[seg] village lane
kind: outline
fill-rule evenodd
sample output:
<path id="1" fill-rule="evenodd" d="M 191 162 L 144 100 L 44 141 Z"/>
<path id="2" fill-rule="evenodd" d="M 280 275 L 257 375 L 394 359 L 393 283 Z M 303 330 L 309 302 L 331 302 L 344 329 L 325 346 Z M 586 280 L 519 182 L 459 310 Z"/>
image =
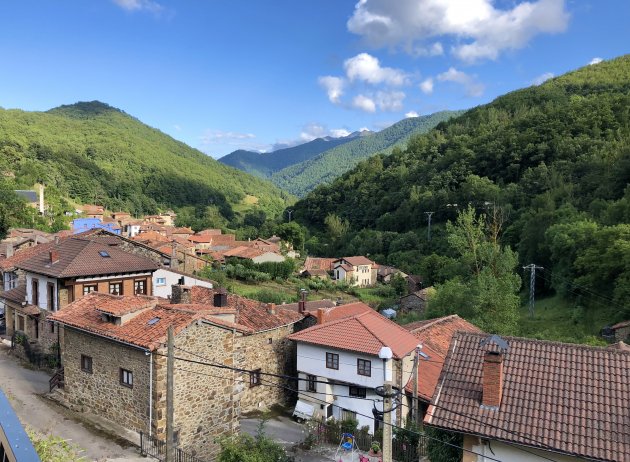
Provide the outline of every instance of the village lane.
<path id="1" fill-rule="evenodd" d="M 88 460 L 103 462 L 125 461 L 136 462 L 145 462 L 149 459 L 140 456 L 138 448 L 119 438 L 114 437 L 84 421 L 76 414 L 44 397 L 49 387 L 49 376 L 43 372 L 23 367 L 18 359 L 10 354 L 10 348 L 0 342 L 0 387 L 7 397 L 23 425 L 28 426 L 43 434 L 51 434 L 62 438 L 80 447 L 85 451 L 82 455 Z"/>

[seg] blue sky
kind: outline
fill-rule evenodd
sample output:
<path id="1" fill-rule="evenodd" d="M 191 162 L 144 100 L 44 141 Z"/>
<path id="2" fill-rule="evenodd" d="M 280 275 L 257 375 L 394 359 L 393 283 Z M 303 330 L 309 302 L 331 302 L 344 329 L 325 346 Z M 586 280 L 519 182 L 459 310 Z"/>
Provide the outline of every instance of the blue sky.
<path id="1" fill-rule="evenodd" d="M 336 136 L 363 128 L 378 130 L 407 116 L 427 114 L 444 109 L 461 109 L 483 104 L 508 91 L 524 87 L 600 59 L 609 59 L 630 51 L 630 3 L 626 0 L 329 0 L 306 1 L 284 0 L 70 0 L 48 1 L 21 0 L 0 2 L 0 107 L 39 111 L 78 101 L 100 100 L 124 110 L 142 121 L 217 158 L 236 149 L 269 150 L 326 135 Z"/>

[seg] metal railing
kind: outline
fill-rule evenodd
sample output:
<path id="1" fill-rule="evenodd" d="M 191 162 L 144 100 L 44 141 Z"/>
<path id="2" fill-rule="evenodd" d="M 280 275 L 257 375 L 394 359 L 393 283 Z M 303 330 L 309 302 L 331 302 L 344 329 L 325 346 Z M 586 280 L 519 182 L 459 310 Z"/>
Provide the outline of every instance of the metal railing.
<path id="1" fill-rule="evenodd" d="M 28 436 L 21 425 L 19 420 L 6 397 L 0 389 L 0 461 L 17 462 L 40 462 L 40 459 L 35 450 Z"/>
<path id="2" fill-rule="evenodd" d="M 142 456 L 148 456 L 156 459 L 160 461 L 165 461 L 166 457 L 166 442 L 140 432 L 140 451 Z M 184 451 L 181 449 L 176 447 L 174 453 L 174 462 L 205 462 L 205 461 Z"/>
<path id="3" fill-rule="evenodd" d="M 50 379 L 49 382 L 49 391 L 51 392 L 56 388 L 64 388 L 64 368 L 59 368 L 55 373 Z"/>

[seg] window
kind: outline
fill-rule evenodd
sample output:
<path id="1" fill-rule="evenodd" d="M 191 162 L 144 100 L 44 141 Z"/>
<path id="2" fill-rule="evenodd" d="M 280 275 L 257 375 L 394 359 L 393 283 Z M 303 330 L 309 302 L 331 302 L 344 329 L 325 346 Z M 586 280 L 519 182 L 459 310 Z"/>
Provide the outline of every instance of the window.
<path id="1" fill-rule="evenodd" d="M 122 368 L 120 368 L 120 381 L 121 385 L 131 388 L 133 387 L 133 372 Z"/>
<path id="2" fill-rule="evenodd" d="M 159 286 L 165 286 L 166 284 L 166 278 L 157 278 L 156 281 L 156 285 Z"/>
<path id="3" fill-rule="evenodd" d="M 137 295 L 146 295 L 147 291 L 146 290 L 146 281 L 147 280 L 144 279 L 140 280 L 135 280 L 134 283 L 134 294 Z"/>
<path id="4" fill-rule="evenodd" d="M 332 369 L 339 369 L 339 354 L 329 353 L 327 351 L 326 356 L 326 367 Z"/>
<path id="5" fill-rule="evenodd" d="M 93 372 L 92 369 L 92 357 L 84 355 L 81 355 L 81 370 L 83 371 L 91 374 Z"/>
<path id="6" fill-rule="evenodd" d="M 250 388 L 253 387 L 260 385 L 261 381 L 261 369 L 256 369 L 258 370 L 252 371 L 250 373 Z"/>
<path id="7" fill-rule="evenodd" d="M 371 361 L 367 360 L 358 359 L 357 362 L 357 371 L 358 375 L 367 376 L 371 376 Z"/>
<path id="8" fill-rule="evenodd" d="M 34 305 L 38 305 L 39 303 L 39 283 L 38 279 L 32 279 L 32 304 Z"/>
<path id="9" fill-rule="evenodd" d="M 272 344 L 273 342 L 273 338 L 268 338 L 268 344 Z"/>
<path id="10" fill-rule="evenodd" d="M 341 412 L 341 420 L 356 420 L 357 413 L 353 411 L 350 411 L 346 409 L 342 409 Z"/>
<path id="11" fill-rule="evenodd" d="M 109 285 L 109 293 L 113 295 L 122 295 L 122 282 L 110 282 Z"/>
<path id="12" fill-rule="evenodd" d="M 48 283 L 47 286 L 47 309 L 50 311 L 55 311 L 55 302 L 54 304 L 55 296 L 54 298 L 55 292 L 55 287 L 53 283 Z"/>
<path id="13" fill-rule="evenodd" d="M 110 254 L 106 251 L 99 251 L 99 255 L 104 258 L 110 258 Z"/>
<path id="14" fill-rule="evenodd" d="M 24 332 L 25 328 L 25 321 L 24 316 L 17 315 L 18 323 L 18 330 Z"/>
<path id="15" fill-rule="evenodd" d="M 55 332 L 55 323 L 53 322 L 49 322 L 50 329 L 50 333 L 54 334 Z"/>
<path id="16" fill-rule="evenodd" d="M 317 391 L 316 386 L 316 382 L 317 376 L 311 375 L 307 375 L 307 391 L 311 392 L 315 392 Z"/>
<path id="17" fill-rule="evenodd" d="M 362 398 L 366 398 L 366 388 L 360 387 L 349 386 L 349 396 L 354 397 Z"/>
<path id="18" fill-rule="evenodd" d="M 97 290 L 97 285 L 84 285 L 83 288 L 83 295 L 86 295 L 92 292 L 98 291 Z"/>

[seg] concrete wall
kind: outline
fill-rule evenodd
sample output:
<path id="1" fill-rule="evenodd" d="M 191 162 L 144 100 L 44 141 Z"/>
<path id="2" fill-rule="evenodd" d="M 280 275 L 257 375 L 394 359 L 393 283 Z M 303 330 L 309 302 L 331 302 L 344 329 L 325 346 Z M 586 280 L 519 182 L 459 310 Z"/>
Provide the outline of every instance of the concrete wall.
<path id="1" fill-rule="evenodd" d="M 26 285 L 27 299 L 29 304 L 34 304 L 33 284 L 32 283 L 35 278 L 38 282 L 38 293 L 39 297 L 37 305 L 43 309 L 51 311 L 56 311 L 58 308 L 57 285 L 57 279 L 49 278 L 42 275 L 31 273 L 26 273 Z M 53 284 L 53 307 L 48 306 L 48 284 Z"/>
<path id="2" fill-rule="evenodd" d="M 199 286 L 209 288 L 213 288 L 212 283 L 204 280 L 198 279 L 192 276 L 183 275 L 165 268 L 159 268 L 153 275 L 153 295 L 165 298 L 170 298 L 172 294 L 172 285 L 179 283 L 180 278 L 184 277 L 184 286 Z M 166 283 L 162 284 L 157 283 L 159 279 L 164 279 Z"/>

